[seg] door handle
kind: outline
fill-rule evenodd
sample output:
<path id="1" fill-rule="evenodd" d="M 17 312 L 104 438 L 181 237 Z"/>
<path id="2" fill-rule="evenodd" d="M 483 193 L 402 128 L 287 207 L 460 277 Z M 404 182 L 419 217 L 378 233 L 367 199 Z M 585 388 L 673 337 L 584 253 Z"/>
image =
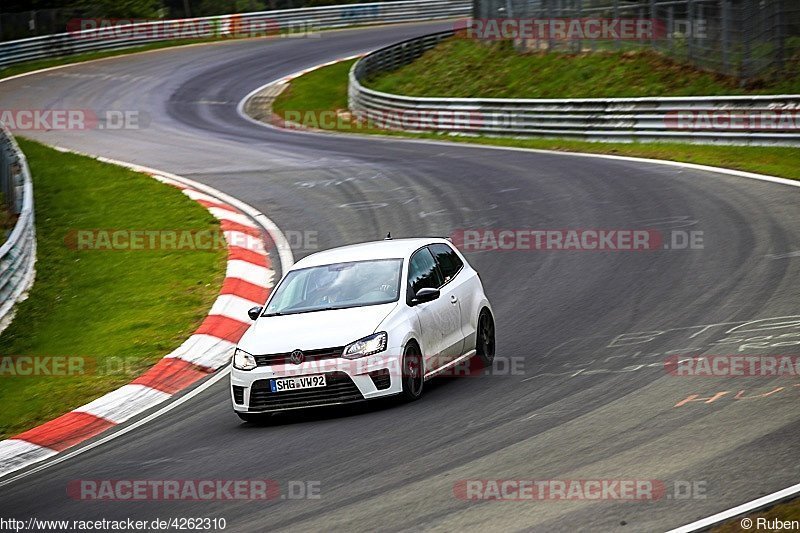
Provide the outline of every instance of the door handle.
<path id="1" fill-rule="evenodd" d="M 450 300 L 452 304 L 456 304 L 458 301 L 458 299 L 456 295 L 451 295 Z"/>

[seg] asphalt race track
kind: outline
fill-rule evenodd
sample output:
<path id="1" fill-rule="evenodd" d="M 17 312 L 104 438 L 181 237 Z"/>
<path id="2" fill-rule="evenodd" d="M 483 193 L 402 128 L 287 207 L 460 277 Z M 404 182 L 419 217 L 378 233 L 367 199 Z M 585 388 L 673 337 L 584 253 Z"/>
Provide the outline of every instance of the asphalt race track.
<path id="1" fill-rule="evenodd" d="M 800 192 L 798 188 L 720 174 L 638 162 L 381 139 L 368 139 L 283 132 L 255 125 L 236 114 L 237 103 L 255 87 L 301 69 L 444 27 L 442 23 L 331 32 L 314 39 L 252 40 L 165 50 L 54 70 L 0 84 L 2 107 L 140 111 L 147 125 L 139 130 L 39 131 L 24 134 L 48 143 L 171 171 L 218 188 L 264 211 L 285 233 L 314 231 L 320 248 L 393 236 L 444 235 L 467 228 L 651 228 L 703 232 L 704 249 L 637 252 L 483 251 L 467 256 L 481 274 L 496 311 L 499 358 L 519 363 L 522 369 L 474 378 L 442 378 L 429 383 L 424 400 L 403 406 L 388 402 L 277 418 L 270 426 L 243 425 L 230 409 L 227 378 L 172 412 L 111 442 L 0 488 L 2 515 L 19 518 L 142 519 L 197 516 L 226 518 L 229 530 L 418 530 L 655 531 L 676 527 L 796 483 L 800 475 L 797 451 L 800 447 L 800 380 L 789 378 L 703 378 L 670 376 L 663 364 L 671 354 L 800 354 L 800 252 Z M 68 498 L 66 484 L 75 479 L 254 479 L 319 481 L 320 499 L 231 502 L 84 502 Z M 669 493 L 656 501 L 464 501 L 454 496 L 453 485 L 464 479 L 617 479 L 662 480 Z M 688 500 L 673 494 L 676 484 L 699 487 Z M 726 390 L 712 402 L 681 402 L 692 395 L 705 399 Z M 296 259 L 315 251 L 296 247 Z"/>

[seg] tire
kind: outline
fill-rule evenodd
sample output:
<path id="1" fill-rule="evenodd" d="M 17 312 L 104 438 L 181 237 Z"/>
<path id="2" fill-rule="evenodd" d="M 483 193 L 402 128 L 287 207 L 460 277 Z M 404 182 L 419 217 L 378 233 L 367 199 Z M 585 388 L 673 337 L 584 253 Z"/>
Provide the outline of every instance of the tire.
<path id="1" fill-rule="evenodd" d="M 404 350 L 402 366 L 402 391 L 401 396 L 406 401 L 414 401 L 418 399 L 423 395 L 424 383 L 423 360 L 421 351 L 416 343 L 410 342 Z"/>
<path id="2" fill-rule="evenodd" d="M 476 352 L 484 366 L 488 367 L 492 365 L 495 355 L 495 332 L 494 321 L 492 316 L 488 309 L 483 309 L 479 315 L 477 332 L 476 347 Z"/>
<path id="3" fill-rule="evenodd" d="M 237 415 L 242 421 L 250 423 L 258 424 L 263 423 L 270 419 L 272 415 L 269 413 L 248 413 L 236 412 Z"/>

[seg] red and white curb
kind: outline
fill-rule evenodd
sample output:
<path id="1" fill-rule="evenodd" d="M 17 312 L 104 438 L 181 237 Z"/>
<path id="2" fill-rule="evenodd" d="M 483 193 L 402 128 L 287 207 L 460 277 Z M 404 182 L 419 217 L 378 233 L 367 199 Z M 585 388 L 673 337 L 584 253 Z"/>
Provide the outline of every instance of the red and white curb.
<path id="1" fill-rule="evenodd" d="M 219 295 L 202 324 L 185 342 L 142 375 L 130 383 L 66 414 L 0 443 L 0 477 L 53 456 L 128 420 L 169 399 L 178 392 L 204 378 L 229 362 L 235 345 L 250 325 L 246 310 L 265 302 L 273 285 L 275 275 L 269 253 L 276 250 L 284 273 L 293 263 L 291 251 L 285 239 L 276 226 L 257 210 L 212 188 L 178 176 L 119 161 L 97 158 L 102 161 L 119 165 L 148 174 L 162 182 L 179 188 L 186 195 L 206 207 L 219 221 L 227 243 L 228 255 L 226 275 Z"/>
<path id="2" fill-rule="evenodd" d="M 325 62 L 290 74 L 281 78 L 276 79 L 259 87 L 245 95 L 237 104 L 237 113 L 243 118 L 258 125 L 276 127 L 280 129 L 285 129 L 282 125 L 283 121 L 273 113 L 272 122 L 263 122 L 252 117 L 245 111 L 245 107 L 248 101 L 256 95 L 266 90 L 271 87 L 281 87 L 281 91 L 294 79 L 322 68 L 334 65 L 338 63 L 360 58 L 369 52 L 364 52 L 352 55 Z"/>
<path id="3" fill-rule="evenodd" d="M 270 83 L 267 85 L 278 84 L 283 84 L 288 83 L 294 79 L 324 67 L 331 66 L 344 61 L 360 58 L 366 55 L 366 52 L 352 55 L 333 60 L 310 67 L 283 77 Z M 265 87 L 262 86 L 254 92 L 247 96 L 251 96 Z M 245 100 L 249 98 L 246 96 Z"/>

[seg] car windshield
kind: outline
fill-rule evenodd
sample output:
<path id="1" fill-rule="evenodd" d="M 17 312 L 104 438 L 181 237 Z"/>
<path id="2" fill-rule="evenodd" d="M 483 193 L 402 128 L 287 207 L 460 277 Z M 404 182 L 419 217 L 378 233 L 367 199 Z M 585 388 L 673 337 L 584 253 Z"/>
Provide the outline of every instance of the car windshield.
<path id="1" fill-rule="evenodd" d="M 373 260 L 339 263 L 290 271 L 274 293 L 263 316 L 270 316 L 382 304 L 396 301 L 399 297 L 402 259 Z"/>

